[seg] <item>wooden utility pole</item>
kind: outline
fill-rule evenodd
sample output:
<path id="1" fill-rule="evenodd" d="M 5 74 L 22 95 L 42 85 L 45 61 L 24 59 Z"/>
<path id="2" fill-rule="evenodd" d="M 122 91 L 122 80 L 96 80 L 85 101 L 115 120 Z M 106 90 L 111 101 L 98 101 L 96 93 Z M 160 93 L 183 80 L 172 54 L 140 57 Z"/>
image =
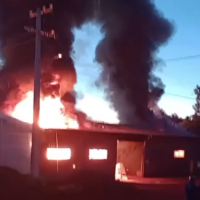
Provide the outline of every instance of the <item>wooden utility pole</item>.
<path id="1" fill-rule="evenodd" d="M 42 10 L 39 8 L 37 8 L 37 12 L 35 14 L 31 11 L 29 11 L 29 17 L 32 18 L 36 17 L 36 29 L 35 31 L 36 35 L 35 56 L 35 63 L 34 84 L 34 90 L 33 109 L 33 116 L 32 135 L 32 139 L 31 160 L 31 173 L 33 177 L 38 178 L 39 177 L 40 157 L 40 130 L 39 125 L 40 105 L 40 91 L 41 71 L 41 16 L 42 14 L 46 14 L 52 12 L 53 8 L 52 4 L 51 3 L 47 9 L 44 5 Z"/>
<path id="2" fill-rule="evenodd" d="M 41 32 L 41 12 L 40 8 L 37 9 L 36 18 L 36 36 L 35 55 L 35 63 L 34 82 L 34 91 L 33 110 L 33 116 L 32 135 L 32 142 L 31 161 L 31 172 L 34 177 L 39 177 L 39 171 L 40 155 L 39 157 L 40 151 L 40 137 L 39 124 L 40 102 L 40 90 L 41 70 Z"/>

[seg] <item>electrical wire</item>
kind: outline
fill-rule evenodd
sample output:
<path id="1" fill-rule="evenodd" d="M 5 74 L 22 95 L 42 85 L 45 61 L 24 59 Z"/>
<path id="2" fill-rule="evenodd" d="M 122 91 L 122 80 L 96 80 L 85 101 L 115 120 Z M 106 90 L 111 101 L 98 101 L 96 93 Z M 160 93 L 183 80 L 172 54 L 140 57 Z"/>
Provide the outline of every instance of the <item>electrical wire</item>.
<path id="1" fill-rule="evenodd" d="M 200 58 L 200 54 L 195 54 L 197 55 L 186 56 L 182 57 L 178 57 L 164 60 L 164 62 L 178 61 L 192 59 Z"/>
<path id="2" fill-rule="evenodd" d="M 190 97 L 182 95 L 170 93 L 164 93 L 164 94 L 177 97 L 183 98 L 191 100 L 195 100 L 195 98 Z"/>
<path id="3" fill-rule="evenodd" d="M 26 40 L 20 43 L 10 44 L 11 45 L 6 45 L 5 48 L 17 48 L 15 47 L 19 46 L 31 43 L 35 41 L 35 38 L 31 38 L 33 39 Z"/>
<path id="4" fill-rule="evenodd" d="M 164 62 L 169 62 L 178 61 L 192 59 L 200 58 L 200 54 L 196 54 L 196 55 L 185 56 L 181 57 L 177 57 L 168 59 L 164 59 Z M 34 38 L 30 39 L 24 41 L 20 43 L 8 45 L 5 46 L 17 46 L 22 45 L 26 43 L 32 42 L 34 39 Z"/>
<path id="5" fill-rule="evenodd" d="M 164 60 L 164 62 L 167 62 L 178 61 L 192 59 L 200 58 L 200 54 L 195 54 L 197 55 L 186 56 L 182 57 L 178 57 Z M 183 98 L 191 100 L 195 100 L 195 98 L 190 97 L 182 95 L 170 93 L 165 93 L 165 95 L 175 96 L 176 97 Z M 32 42 L 36 39 L 33 38 L 32 39 L 26 40 L 20 43 L 9 45 L 7 46 L 13 46 L 11 47 L 15 46 L 14 47 L 21 45 L 24 45 L 26 42 L 26 44 L 30 42 Z"/>

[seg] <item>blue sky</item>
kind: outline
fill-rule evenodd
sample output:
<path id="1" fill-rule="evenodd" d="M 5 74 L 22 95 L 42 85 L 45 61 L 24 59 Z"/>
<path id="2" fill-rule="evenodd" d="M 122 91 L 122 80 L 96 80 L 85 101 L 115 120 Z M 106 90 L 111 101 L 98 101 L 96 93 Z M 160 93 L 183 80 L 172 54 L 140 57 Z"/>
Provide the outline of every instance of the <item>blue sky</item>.
<path id="1" fill-rule="evenodd" d="M 200 54 L 200 35 L 199 37 L 200 29 L 200 11 L 199 13 L 200 4 L 200 0 L 155 0 L 155 3 L 159 10 L 163 12 L 164 16 L 175 22 L 175 34 L 168 44 L 160 49 L 158 56 L 164 60 L 174 58 Z M 192 59 L 167 62 L 156 71 L 157 75 L 162 78 L 163 81 L 166 86 L 165 94 L 159 102 L 159 106 L 165 110 L 168 114 L 175 113 L 183 117 L 193 114 L 193 110 L 192 106 L 195 102 L 195 100 L 173 96 L 173 94 L 195 98 L 193 91 L 196 85 L 200 83 L 200 58 Z M 73 46 L 75 51 L 74 58 L 75 63 L 78 74 L 78 83 L 76 86 L 76 90 L 84 94 L 88 98 L 93 99 L 97 97 L 101 99 L 105 98 L 103 90 L 98 89 L 94 85 L 95 80 L 97 80 L 100 69 L 100 66 L 93 62 L 95 48 L 98 42 L 102 38 L 99 28 L 95 24 L 90 23 L 77 30 L 74 30 L 75 36 L 75 41 Z M 80 101 L 77 106 L 84 109 Z M 105 111 L 108 109 L 109 102 L 104 107 Z"/>
<path id="2" fill-rule="evenodd" d="M 163 60 L 167 59 L 185 56 L 200 54 L 200 39 L 199 35 L 200 29 L 200 11 L 199 13 L 200 1 L 198 0 L 193 0 L 189 1 L 185 0 L 154 0 L 157 6 L 164 14 L 168 18 L 174 21 L 176 26 L 176 30 L 174 35 L 172 39 L 167 46 L 160 49 L 159 55 Z M 171 93 L 190 97 L 195 98 L 193 91 L 196 85 L 200 83 L 200 79 L 199 75 L 200 71 L 200 58 L 196 58 L 198 59 L 194 59 L 170 62 L 166 62 L 162 72 L 158 73 L 161 78 L 166 85 L 166 93 L 163 97 L 160 102 L 159 105 L 164 108 L 167 113 L 177 112 L 180 116 L 184 116 L 193 114 L 192 106 L 195 102 L 195 100 L 171 96 L 167 94 L 167 93 Z"/>

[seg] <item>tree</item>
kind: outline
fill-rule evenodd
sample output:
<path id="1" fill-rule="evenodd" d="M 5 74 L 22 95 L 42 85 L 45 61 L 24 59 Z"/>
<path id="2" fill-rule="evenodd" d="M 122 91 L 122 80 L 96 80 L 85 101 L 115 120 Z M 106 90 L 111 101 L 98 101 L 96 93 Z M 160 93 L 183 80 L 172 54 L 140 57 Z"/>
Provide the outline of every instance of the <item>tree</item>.
<path id="1" fill-rule="evenodd" d="M 193 107 L 193 108 L 195 112 L 195 114 L 189 118 L 188 116 L 181 124 L 182 125 L 190 131 L 200 134 L 200 86 L 197 85 L 195 89 L 194 88 L 194 92 L 196 96 L 196 102 L 194 106 Z"/>
<path id="2" fill-rule="evenodd" d="M 173 114 L 170 116 L 169 116 L 172 122 L 176 123 L 180 123 L 184 120 L 183 119 L 179 117 L 175 112 L 174 114 Z"/>
<path id="3" fill-rule="evenodd" d="M 193 105 L 194 112 L 195 110 L 195 115 L 198 116 L 200 116 L 200 87 L 197 85 L 194 91 L 194 92 L 196 96 L 196 102 L 194 106 Z"/>
<path id="4" fill-rule="evenodd" d="M 200 118 L 195 118 L 191 117 L 190 119 L 189 117 L 187 118 L 182 122 L 180 124 L 186 128 L 187 130 L 195 133 L 200 134 Z"/>

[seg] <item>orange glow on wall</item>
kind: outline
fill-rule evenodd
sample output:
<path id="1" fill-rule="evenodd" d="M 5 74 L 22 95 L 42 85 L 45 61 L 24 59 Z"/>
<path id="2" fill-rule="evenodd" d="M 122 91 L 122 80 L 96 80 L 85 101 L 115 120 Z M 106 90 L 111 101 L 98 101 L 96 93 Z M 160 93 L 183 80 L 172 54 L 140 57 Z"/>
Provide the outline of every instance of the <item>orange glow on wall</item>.
<path id="1" fill-rule="evenodd" d="M 174 153 L 174 158 L 184 158 L 185 156 L 185 151 L 183 150 L 175 150 Z"/>
<path id="2" fill-rule="evenodd" d="M 105 149 L 89 149 L 89 159 L 92 160 L 102 160 L 107 159 L 108 151 Z"/>
<path id="3" fill-rule="evenodd" d="M 48 160 L 69 160 L 71 157 L 71 149 L 69 148 L 47 148 L 47 153 L 46 155 Z"/>

